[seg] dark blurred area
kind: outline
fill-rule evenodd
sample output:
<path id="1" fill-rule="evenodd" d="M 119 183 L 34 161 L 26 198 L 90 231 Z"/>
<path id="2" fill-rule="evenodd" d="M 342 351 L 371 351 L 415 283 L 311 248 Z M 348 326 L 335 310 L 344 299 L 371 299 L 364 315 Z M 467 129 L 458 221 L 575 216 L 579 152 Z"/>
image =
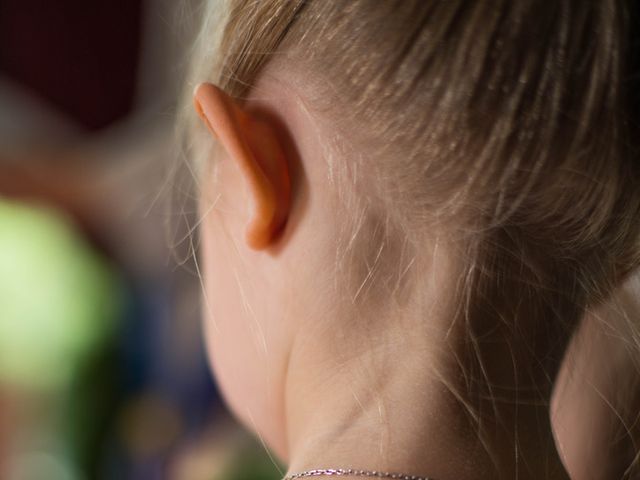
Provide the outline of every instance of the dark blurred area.
<path id="1" fill-rule="evenodd" d="M 88 130 L 94 131 L 106 127 L 127 115 L 133 107 L 136 75 L 141 42 L 142 4 L 140 0 L 121 1 L 117 2 L 68 0 L 60 2 L 41 0 L 1 0 L 0 5 L 0 71 L 25 87 L 35 91 L 52 105 Z"/>
<path id="2" fill-rule="evenodd" d="M 257 441 L 245 434 L 225 412 L 208 368 L 201 337 L 199 280 L 191 268 L 189 236 L 171 231 L 166 224 L 180 224 L 175 217 L 196 215 L 194 210 L 166 208 L 172 182 L 167 173 L 179 158 L 172 130 L 181 76 L 187 60 L 182 53 L 192 34 L 194 2 L 186 0 L 129 1 L 29 0 L 0 0 L 0 480 L 162 479 L 166 480 L 279 479 L 277 467 Z"/>

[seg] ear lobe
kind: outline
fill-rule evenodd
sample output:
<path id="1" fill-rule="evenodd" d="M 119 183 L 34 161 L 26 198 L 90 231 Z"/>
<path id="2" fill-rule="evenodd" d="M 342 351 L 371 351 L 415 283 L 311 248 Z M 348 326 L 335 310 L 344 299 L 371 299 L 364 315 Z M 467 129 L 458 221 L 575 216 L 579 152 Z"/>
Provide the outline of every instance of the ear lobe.
<path id="1" fill-rule="evenodd" d="M 275 128 L 265 119 L 240 107 L 233 99 L 213 84 L 204 83 L 197 86 L 194 95 L 194 103 L 197 113 L 203 120 L 212 134 L 219 140 L 231 159 L 235 161 L 247 185 L 251 203 L 250 217 L 246 229 L 246 241 L 249 247 L 258 250 L 267 248 L 273 242 L 286 221 L 290 207 L 290 180 L 289 169 L 284 152 Z"/>

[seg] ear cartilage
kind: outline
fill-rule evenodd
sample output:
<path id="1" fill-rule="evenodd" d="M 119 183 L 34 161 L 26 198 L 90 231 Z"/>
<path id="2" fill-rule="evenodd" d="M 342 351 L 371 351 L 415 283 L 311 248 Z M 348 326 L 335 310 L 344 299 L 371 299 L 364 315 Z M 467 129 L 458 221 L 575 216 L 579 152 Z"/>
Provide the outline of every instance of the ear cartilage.
<path id="1" fill-rule="evenodd" d="M 217 141 L 218 138 L 215 131 L 209 121 L 200 103 L 195 96 L 193 100 L 195 109 L 198 115 L 204 122 L 206 126 L 210 132 L 214 137 Z"/>
<path id="2" fill-rule="evenodd" d="M 205 123 L 211 134 L 227 152 L 229 159 L 235 162 L 247 185 L 252 206 L 245 232 L 247 246 L 260 251 L 268 247 L 281 227 L 289 209 L 290 193 L 288 166 L 281 146 L 272 127 L 268 123 L 260 121 L 249 112 L 237 105 L 236 101 L 215 85 L 208 83 L 201 83 L 195 88 L 193 100 L 196 111 Z"/>

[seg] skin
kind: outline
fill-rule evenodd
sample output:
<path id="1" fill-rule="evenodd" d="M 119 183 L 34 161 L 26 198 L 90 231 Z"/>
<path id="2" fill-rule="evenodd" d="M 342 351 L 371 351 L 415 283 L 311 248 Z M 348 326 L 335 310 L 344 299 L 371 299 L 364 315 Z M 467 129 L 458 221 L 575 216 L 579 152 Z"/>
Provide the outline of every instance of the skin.
<path id="1" fill-rule="evenodd" d="M 629 322 L 637 322 L 640 310 L 640 277 L 632 276 L 616 291 L 610 300 L 585 316 L 571 343 L 558 379 L 551 405 L 553 424 L 562 456 L 573 479 L 584 480 L 598 480 L 636 478 L 640 472 L 636 459 L 640 440 L 640 378 L 636 361 L 637 347 L 633 340 L 634 332 Z"/>
<path id="2" fill-rule="evenodd" d="M 210 155 L 217 168 L 208 172 L 203 183 L 201 203 L 202 258 L 206 338 L 213 369 L 227 403 L 234 414 L 289 466 L 289 474 L 313 468 L 360 468 L 430 476 L 436 479 L 569 479 L 556 450 L 547 407 L 536 402 L 516 404 L 509 392 L 518 392 L 517 374 L 505 374 L 505 365 L 513 365 L 514 372 L 531 360 L 525 348 L 518 352 L 489 344 L 479 354 L 489 359 L 486 375 L 504 386 L 504 401 L 489 405 L 475 395 L 474 386 L 459 394 L 466 361 L 462 349 L 464 330 L 450 322 L 456 307 L 447 293 L 453 291 L 459 269 L 456 256 L 444 249 L 428 249 L 414 263 L 426 279 L 422 286 L 418 307 L 397 310 L 357 308 L 335 296 L 332 263 L 341 220 L 335 215 L 337 198 L 323 154 L 323 138 L 297 89 L 268 72 L 263 74 L 242 108 L 210 83 L 199 86 L 194 93 L 196 108 L 217 141 Z M 465 406 L 483 410 L 489 433 L 479 438 Z M 290 192 L 279 191 L 288 188 L 281 178 L 290 178 Z M 258 121 L 261 129 L 249 128 Z"/>

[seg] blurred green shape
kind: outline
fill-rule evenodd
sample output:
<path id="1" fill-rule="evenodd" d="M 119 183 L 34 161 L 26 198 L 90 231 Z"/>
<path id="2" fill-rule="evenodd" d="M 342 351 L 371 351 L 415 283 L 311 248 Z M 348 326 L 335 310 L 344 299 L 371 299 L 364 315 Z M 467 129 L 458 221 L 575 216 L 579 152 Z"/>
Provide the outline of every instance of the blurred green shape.
<path id="1" fill-rule="evenodd" d="M 95 252 L 67 217 L 53 209 L 0 200 L 0 383 L 31 389 L 60 389 L 68 386 L 80 361 L 103 343 L 114 329 L 122 300 L 121 291 L 114 272 L 106 260 Z"/>

